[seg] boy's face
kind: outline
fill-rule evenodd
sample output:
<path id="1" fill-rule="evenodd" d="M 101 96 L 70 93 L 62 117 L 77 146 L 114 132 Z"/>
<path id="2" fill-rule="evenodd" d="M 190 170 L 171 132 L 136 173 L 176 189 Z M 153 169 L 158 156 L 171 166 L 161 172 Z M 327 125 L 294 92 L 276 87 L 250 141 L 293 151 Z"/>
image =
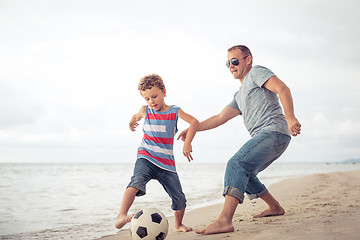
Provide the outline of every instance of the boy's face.
<path id="1" fill-rule="evenodd" d="M 155 86 L 150 89 L 146 89 L 145 91 L 140 91 L 142 96 L 143 96 L 149 107 L 152 108 L 157 111 L 161 111 L 164 110 L 165 106 L 164 98 L 166 94 L 166 89 L 162 90 L 156 86 Z"/>

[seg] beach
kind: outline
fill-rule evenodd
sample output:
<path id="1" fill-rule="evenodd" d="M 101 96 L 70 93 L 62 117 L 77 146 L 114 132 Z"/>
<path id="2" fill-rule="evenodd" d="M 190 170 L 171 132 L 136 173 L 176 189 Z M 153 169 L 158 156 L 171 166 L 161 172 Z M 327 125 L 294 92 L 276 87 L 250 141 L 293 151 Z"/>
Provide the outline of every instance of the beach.
<path id="1" fill-rule="evenodd" d="M 174 228 L 174 221 L 173 217 L 169 217 L 169 233 L 166 239 L 171 240 L 205 240 L 225 239 L 229 240 L 248 239 L 264 240 L 273 239 L 281 240 L 282 239 L 314 239 L 318 240 L 341 239 L 351 240 L 360 239 L 360 170 L 354 171 L 346 171 L 321 174 L 316 174 L 286 179 L 274 184 L 269 187 L 269 190 L 275 198 L 279 201 L 287 212 L 282 216 L 259 218 L 252 218 L 252 216 L 264 210 L 266 206 L 264 202 L 259 199 L 253 200 L 245 199 L 244 204 L 239 205 L 235 214 L 233 221 L 235 231 L 231 233 L 225 233 L 213 235 L 199 235 L 194 232 L 182 233 L 176 232 Z M 222 204 L 219 204 L 196 209 L 186 213 L 183 223 L 196 229 L 203 228 L 214 221 L 219 214 L 222 208 Z M 99 240 L 132 240 L 128 229 L 117 232 L 117 234 L 100 238 Z"/>

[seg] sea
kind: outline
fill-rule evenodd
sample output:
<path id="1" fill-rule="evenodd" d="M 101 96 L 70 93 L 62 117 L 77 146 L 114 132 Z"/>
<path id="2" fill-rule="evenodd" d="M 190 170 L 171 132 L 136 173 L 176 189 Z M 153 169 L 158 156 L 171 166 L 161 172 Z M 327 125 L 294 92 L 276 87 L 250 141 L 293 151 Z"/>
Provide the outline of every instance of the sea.
<path id="1" fill-rule="evenodd" d="M 123 194 L 132 174 L 134 163 L 128 163 L 0 163 L 0 239 L 24 239 L 28 240 L 49 239 L 55 240 L 86 239 L 97 239 L 104 236 L 115 234 L 119 231 L 114 226 L 115 220 L 120 208 Z M 226 163 L 192 163 L 177 163 L 177 169 L 183 189 L 188 201 L 186 211 L 223 202 L 222 192 L 223 184 L 223 179 Z M 354 170 L 360 170 L 360 164 L 330 163 L 290 163 L 280 162 L 273 164 L 258 175 L 264 184 L 268 186 L 286 179 L 312 174 Z M 171 201 L 162 187 L 155 179 L 147 184 L 147 195 L 136 198 L 129 214 L 143 207 L 155 207 L 162 211 L 166 216 L 172 216 Z"/>

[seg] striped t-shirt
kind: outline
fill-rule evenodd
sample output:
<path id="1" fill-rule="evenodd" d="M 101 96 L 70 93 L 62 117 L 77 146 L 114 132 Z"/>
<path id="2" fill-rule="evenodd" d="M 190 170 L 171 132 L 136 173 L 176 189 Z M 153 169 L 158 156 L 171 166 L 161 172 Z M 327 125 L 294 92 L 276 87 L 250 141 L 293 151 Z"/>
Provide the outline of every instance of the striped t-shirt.
<path id="1" fill-rule="evenodd" d="M 179 107 L 172 105 L 168 111 L 164 112 L 157 111 L 147 106 L 146 111 L 143 129 L 144 135 L 141 145 L 138 149 L 138 153 L 137 158 L 144 158 L 161 168 L 169 171 L 176 172 L 175 161 L 174 157 L 173 150 L 174 137 L 177 132 L 177 125 L 178 113 Z"/>

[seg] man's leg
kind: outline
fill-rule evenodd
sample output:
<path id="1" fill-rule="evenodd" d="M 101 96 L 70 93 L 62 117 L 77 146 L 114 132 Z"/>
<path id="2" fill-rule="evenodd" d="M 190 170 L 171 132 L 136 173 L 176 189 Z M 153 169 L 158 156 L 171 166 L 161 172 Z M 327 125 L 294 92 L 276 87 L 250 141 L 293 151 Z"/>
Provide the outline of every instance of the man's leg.
<path id="1" fill-rule="evenodd" d="M 225 202 L 222 211 L 220 215 L 216 221 L 205 228 L 203 229 L 195 230 L 196 233 L 205 235 L 212 234 L 220 233 L 233 232 L 234 228 L 232 222 L 233 216 L 237 207 L 239 203 L 238 199 L 234 197 L 229 195 L 225 195 Z"/>
<path id="2" fill-rule="evenodd" d="M 268 193 L 261 197 L 260 198 L 265 201 L 268 205 L 268 206 L 269 207 L 259 214 L 252 216 L 255 218 L 265 217 L 282 215 L 286 212 L 285 211 L 281 206 L 279 202 L 268 192 Z"/>
<path id="3" fill-rule="evenodd" d="M 236 154 L 228 161 L 225 173 L 224 182 L 224 190 L 223 194 L 225 197 L 225 202 L 221 213 L 217 220 L 213 223 L 204 229 L 196 230 L 196 233 L 201 234 L 213 234 L 218 233 L 233 232 L 234 228 L 232 222 L 233 216 L 238 205 L 238 204 L 243 202 L 244 197 L 244 193 L 249 180 L 248 173 L 246 168 L 252 165 L 251 163 L 252 157 L 249 158 L 249 153 L 253 154 L 252 153 L 254 148 L 259 145 L 259 141 L 262 141 L 255 138 L 251 138 L 246 144 L 242 146 Z"/>
<path id="4" fill-rule="evenodd" d="M 257 163 L 258 167 L 255 169 L 255 176 L 250 178 L 247 187 L 246 192 L 251 200 L 258 197 L 260 197 L 269 207 L 259 214 L 252 216 L 256 218 L 261 217 L 284 215 L 285 211 L 276 199 L 270 194 L 266 188 L 260 181 L 256 176 L 257 173 L 265 169 L 273 162 L 281 156 L 286 149 L 289 144 L 291 138 L 287 135 L 275 132 L 270 132 L 264 142 L 264 146 L 272 146 L 263 149 L 257 156 L 257 158 L 253 158 L 254 160 L 258 159 Z"/>

